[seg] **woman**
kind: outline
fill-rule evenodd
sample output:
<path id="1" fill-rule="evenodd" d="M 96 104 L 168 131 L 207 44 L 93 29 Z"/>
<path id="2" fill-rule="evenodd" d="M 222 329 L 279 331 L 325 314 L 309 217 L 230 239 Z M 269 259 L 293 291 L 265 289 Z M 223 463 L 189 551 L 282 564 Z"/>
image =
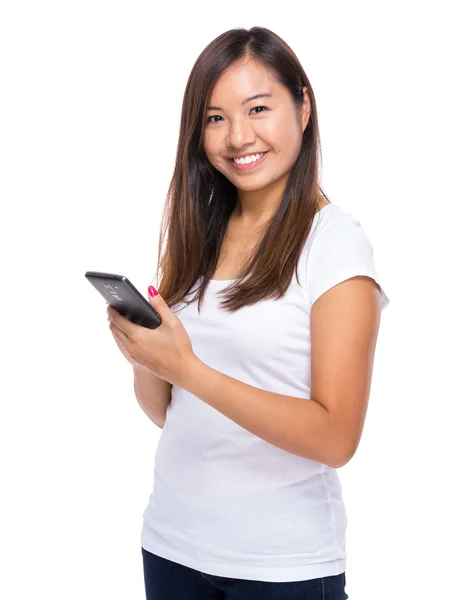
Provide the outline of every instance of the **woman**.
<path id="1" fill-rule="evenodd" d="M 320 145 L 316 105 L 310 82 L 293 51 L 276 34 L 262 27 L 226 31 L 205 48 L 192 69 L 184 97 L 176 165 L 167 200 L 164 229 L 159 240 L 158 267 L 163 270 L 158 295 L 148 298 L 163 320 L 155 331 L 136 326 L 108 308 L 115 340 L 134 368 L 136 397 L 149 417 L 163 429 L 156 454 L 153 491 L 145 510 L 141 541 L 147 599 L 157 600 L 198 599 L 272 599 L 345 600 L 346 533 L 347 520 L 337 469 L 349 461 L 358 447 L 366 412 L 381 311 L 389 303 L 374 268 L 372 246 L 356 217 L 329 202 L 318 181 Z M 161 260 L 161 240 L 168 229 L 167 245 Z"/>

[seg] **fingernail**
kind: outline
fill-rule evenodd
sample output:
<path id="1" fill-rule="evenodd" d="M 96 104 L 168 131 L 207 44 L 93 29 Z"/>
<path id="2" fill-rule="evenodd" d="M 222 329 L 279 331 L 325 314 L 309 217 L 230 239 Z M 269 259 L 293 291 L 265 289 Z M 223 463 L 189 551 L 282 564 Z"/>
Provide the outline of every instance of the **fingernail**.
<path id="1" fill-rule="evenodd" d="M 148 291 L 151 297 L 158 295 L 158 291 L 152 286 L 151 285 L 148 287 Z"/>

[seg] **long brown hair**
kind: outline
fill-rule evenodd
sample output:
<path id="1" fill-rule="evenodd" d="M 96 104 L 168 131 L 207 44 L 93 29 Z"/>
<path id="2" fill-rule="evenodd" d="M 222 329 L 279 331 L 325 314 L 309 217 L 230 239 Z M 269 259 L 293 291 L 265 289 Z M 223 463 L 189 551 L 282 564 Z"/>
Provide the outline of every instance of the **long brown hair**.
<path id="1" fill-rule="evenodd" d="M 206 110 L 214 85 L 224 70 L 241 59 L 250 58 L 270 70 L 280 83 L 284 84 L 291 94 L 297 109 L 303 105 L 303 86 L 308 88 L 311 105 L 309 121 L 303 134 L 300 153 L 292 168 L 276 212 L 267 222 L 264 233 L 247 266 L 242 270 L 239 279 L 220 292 L 224 294 L 220 307 L 230 312 L 267 298 L 283 296 L 292 280 L 294 268 L 298 282 L 297 264 L 317 210 L 320 196 L 328 199 L 319 184 L 319 158 L 322 162 L 316 104 L 310 83 L 295 53 L 278 35 L 263 27 L 253 27 L 248 30 L 241 28 L 232 29 L 215 38 L 200 54 L 191 71 L 184 94 L 175 166 L 165 203 L 159 239 L 157 271 L 163 274 L 157 289 L 170 307 L 182 301 L 189 304 L 198 299 L 199 313 L 207 285 L 215 272 L 228 222 L 237 201 L 237 189 L 226 177 L 210 164 L 203 149 L 203 133 L 206 117 Z M 199 279 L 196 295 L 188 302 L 185 297 Z M 161 252 L 164 238 L 168 232 L 167 242 L 162 257 Z"/>

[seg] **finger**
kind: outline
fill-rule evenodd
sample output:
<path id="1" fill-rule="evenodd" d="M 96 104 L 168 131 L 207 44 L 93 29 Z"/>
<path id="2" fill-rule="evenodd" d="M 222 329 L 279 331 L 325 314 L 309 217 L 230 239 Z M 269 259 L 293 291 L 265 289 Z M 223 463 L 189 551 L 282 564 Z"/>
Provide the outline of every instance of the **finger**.
<path id="1" fill-rule="evenodd" d="M 117 311 L 110 306 L 108 309 L 109 318 L 110 322 L 114 324 L 116 328 L 122 331 L 125 336 L 129 337 L 132 335 L 133 329 L 137 326 L 124 317 Z"/>
<path id="2" fill-rule="evenodd" d="M 116 343 L 118 348 L 124 357 L 130 362 L 133 360 L 131 356 L 122 343 L 116 338 L 115 339 Z"/>
<path id="3" fill-rule="evenodd" d="M 112 330 L 114 329 L 110 327 L 114 340 L 121 351 L 126 351 L 124 346 L 123 344 L 115 334 L 116 333 Z"/>
<path id="4" fill-rule="evenodd" d="M 126 334 L 120 329 L 116 326 L 115 322 L 115 318 L 113 323 L 113 321 L 111 321 L 109 326 L 115 338 L 116 338 L 122 343 L 123 343 L 125 347 L 127 342 L 128 342 L 128 338 Z"/>
<path id="5" fill-rule="evenodd" d="M 125 356 L 130 357 L 130 355 L 128 351 L 125 347 L 123 343 L 117 338 L 115 338 L 118 346 L 121 351 Z"/>

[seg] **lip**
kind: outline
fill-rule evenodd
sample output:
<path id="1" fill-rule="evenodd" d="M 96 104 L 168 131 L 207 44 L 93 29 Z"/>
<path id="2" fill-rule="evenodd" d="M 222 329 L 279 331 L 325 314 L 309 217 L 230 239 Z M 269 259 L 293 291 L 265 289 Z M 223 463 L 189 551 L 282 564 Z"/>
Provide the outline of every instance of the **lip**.
<path id="1" fill-rule="evenodd" d="M 235 169 L 239 171 L 243 171 L 252 170 L 256 168 L 260 165 L 265 161 L 267 154 L 271 151 L 267 151 L 260 159 L 254 162 L 246 164 L 236 164 L 233 159 L 229 159 L 232 165 Z"/>

